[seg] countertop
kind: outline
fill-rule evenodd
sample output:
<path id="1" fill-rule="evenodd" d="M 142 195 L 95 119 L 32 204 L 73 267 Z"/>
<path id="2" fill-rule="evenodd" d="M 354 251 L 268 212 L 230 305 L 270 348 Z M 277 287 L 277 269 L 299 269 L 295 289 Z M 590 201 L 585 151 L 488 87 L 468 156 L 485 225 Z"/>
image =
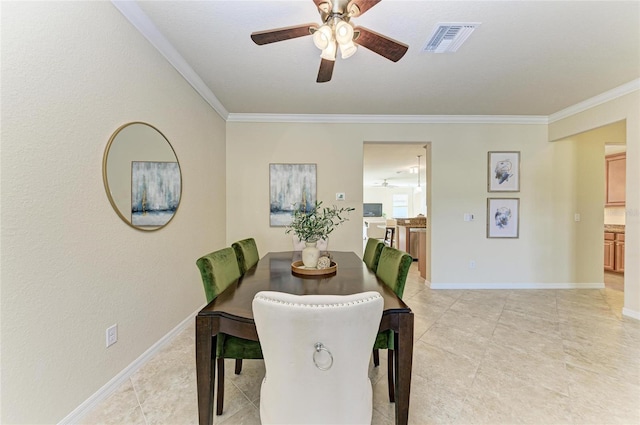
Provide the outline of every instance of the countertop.
<path id="1" fill-rule="evenodd" d="M 605 224 L 604 229 L 605 232 L 616 233 L 624 233 L 625 231 L 625 226 L 623 225 L 609 225 Z"/>
<path id="2" fill-rule="evenodd" d="M 395 218 L 398 227 L 417 228 L 426 228 L 426 216 L 417 216 L 419 217 L 407 218 Z"/>

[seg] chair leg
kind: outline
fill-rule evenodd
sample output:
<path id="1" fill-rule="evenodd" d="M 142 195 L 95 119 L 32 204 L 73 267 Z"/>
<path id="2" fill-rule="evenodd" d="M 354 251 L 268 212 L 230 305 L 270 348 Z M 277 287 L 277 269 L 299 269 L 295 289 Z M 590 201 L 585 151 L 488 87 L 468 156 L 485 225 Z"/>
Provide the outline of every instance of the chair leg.
<path id="1" fill-rule="evenodd" d="M 394 377 L 395 373 L 394 360 L 394 350 L 389 349 L 387 354 L 388 360 L 388 378 L 389 400 L 393 404 L 395 401 L 395 381 Z"/>
<path id="2" fill-rule="evenodd" d="M 218 358 L 217 361 L 218 374 L 217 397 L 217 404 L 216 415 L 221 415 L 223 411 L 224 391 L 224 358 Z"/>
<path id="3" fill-rule="evenodd" d="M 242 359 L 236 359 L 235 366 L 235 374 L 238 375 L 241 373 L 242 367 Z"/>
<path id="4" fill-rule="evenodd" d="M 379 365 L 379 351 L 378 349 L 374 349 L 373 352 L 373 357 L 374 367 L 378 367 Z"/>

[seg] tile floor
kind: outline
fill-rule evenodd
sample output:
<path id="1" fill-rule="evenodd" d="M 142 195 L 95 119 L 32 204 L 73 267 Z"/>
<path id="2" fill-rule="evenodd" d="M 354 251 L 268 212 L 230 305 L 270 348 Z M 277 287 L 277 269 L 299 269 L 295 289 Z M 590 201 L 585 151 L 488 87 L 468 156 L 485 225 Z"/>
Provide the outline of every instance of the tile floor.
<path id="1" fill-rule="evenodd" d="M 615 290 L 620 291 L 624 291 L 624 274 L 612 272 L 604 271 L 604 282 L 606 288 Z"/>
<path id="2" fill-rule="evenodd" d="M 420 278 L 414 262 L 403 297 L 415 313 L 415 345 L 409 420 L 414 424 L 640 424 L 640 321 L 622 317 L 623 292 L 609 288 L 598 290 L 429 290 Z M 197 424 L 194 327 L 190 326 L 167 347 L 131 377 L 124 385 L 84 418 L 83 424 Z M 259 390 L 264 368 L 262 361 L 246 360 L 240 376 L 233 375 L 233 363 L 228 360 L 224 414 L 213 419 L 218 424 L 259 424 Z M 370 371 L 374 392 L 373 424 L 394 424 L 394 406 L 387 401 L 386 357 L 381 351 L 381 366 Z"/>

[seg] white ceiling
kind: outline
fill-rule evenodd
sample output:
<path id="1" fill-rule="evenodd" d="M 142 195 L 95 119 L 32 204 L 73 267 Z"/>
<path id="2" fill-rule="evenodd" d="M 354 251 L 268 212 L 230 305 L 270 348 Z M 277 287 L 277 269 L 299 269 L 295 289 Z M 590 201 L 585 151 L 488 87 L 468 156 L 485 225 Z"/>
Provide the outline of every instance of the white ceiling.
<path id="1" fill-rule="evenodd" d="M 149 19 L 143 32 L 161 50 L 172 50 L 184 69 L 179 69 L 201 94 L 212 93 L 222 115 L 251 114 L 314 114 L 480 116 L 486 115 L 547 116 L 638 79 L 640 75 L 640 1 L 409 1 L 383 0 L 353 22 L 409 45 L 408 53 L 398 62 L 394 63 L 362 47 L 348 60 L 337 59 L 331 82 L 315 83 L 320 61 L 319 53 L 310 36 L 259 46 L 250 39 L 251 32 L 308 23 L 319 23 L 319 15 L 312 0 L 282 1 L 237 1 L 140 1 L 125 13 L 129 19 Z M 436 54 L 421 51 L 438 22 L 481 22 L 480 26 L 456 53 Z M 113 1 L 122 11 L 123 2 Z"/>
<path id="2" fill-rule="evenodd" d="M 420 163 L 420 178 L 421 186 L 425 186 L 425 143 L 395 143 L 391 144 L 379 143 L 365 143 L 363 151 L 363 167 L 364 171 L 363 180 L 364 187 L 381 187 L 385 180 L 387 181 L 387 188 L 416 187 L 418 183 L 418 178 L 417 174 L 411 174 L 410 169 L 418 166 L 418 160 L 417 156 L 421 154 Z"/>

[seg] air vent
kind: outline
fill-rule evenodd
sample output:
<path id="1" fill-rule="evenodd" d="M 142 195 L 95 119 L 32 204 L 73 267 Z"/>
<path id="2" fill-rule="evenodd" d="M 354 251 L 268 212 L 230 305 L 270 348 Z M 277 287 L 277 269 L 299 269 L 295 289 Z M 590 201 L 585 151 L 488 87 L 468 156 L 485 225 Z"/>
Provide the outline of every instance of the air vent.
<path id="1" fill-rule="evenodd" d="M 432 33 L 430 39 L 422 51 L 429 52 L 438 53 L 455 52 L 480 24 L 481 23 L 439 23 Z"/>

